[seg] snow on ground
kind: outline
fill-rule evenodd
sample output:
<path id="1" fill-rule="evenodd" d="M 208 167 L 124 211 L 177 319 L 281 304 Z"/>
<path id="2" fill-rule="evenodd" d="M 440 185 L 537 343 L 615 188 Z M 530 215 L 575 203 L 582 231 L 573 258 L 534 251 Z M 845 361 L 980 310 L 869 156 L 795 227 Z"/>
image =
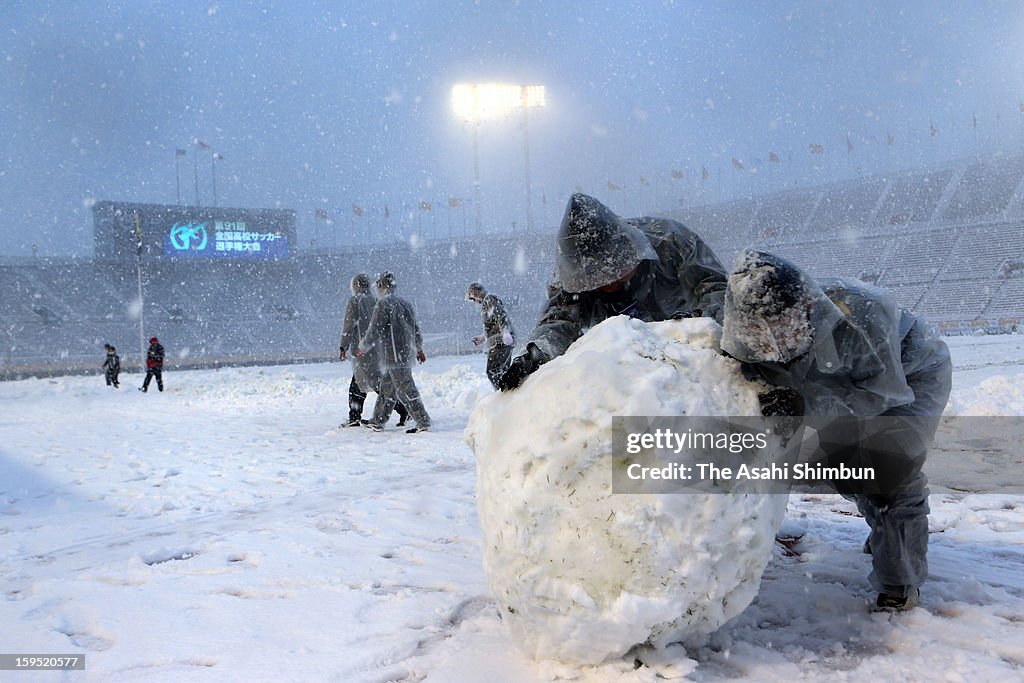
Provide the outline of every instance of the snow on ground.
<path id="1" fill-rule="evenodd" d="M 536 681 L 644 681 L 683 676 L 696 680 L 934 680 L 953 681 L 1024 680 L 1024 496 L 939 493 L 932 495 L 931 575 L 920 609 L 895 617 L 867 613 L 869 558 L 859 551 L 867 529 L 851 504 L 836 496 L 792 496 L 788 522 L 807 532 L 792 554 L 779 546 L 765 573 L 759 597 L 745 612 L 698 647 L 673 652 L 636 669 L 632 660 L 581 669 L 525 660 L 507 638 L 483 578 L 474 495 L 474 463 L 461 435 L 474 401 L 489 392 L 481 356 L 430 359 L 416 374 L 436 429 L 422 435 L 337 428 L 346 411 L 349 363 L 167 373 L 165 393 L 138 393 L 139 375 L 124 374 L 120 391 L 108 390 L 99 376 L 0 383 L 0 653 L 85 653 L 86 672 L 2 672 L 2 681 Z M 1024 415 L 1024 336 L 951 339 L 955 365 L 952 413 Z"/>

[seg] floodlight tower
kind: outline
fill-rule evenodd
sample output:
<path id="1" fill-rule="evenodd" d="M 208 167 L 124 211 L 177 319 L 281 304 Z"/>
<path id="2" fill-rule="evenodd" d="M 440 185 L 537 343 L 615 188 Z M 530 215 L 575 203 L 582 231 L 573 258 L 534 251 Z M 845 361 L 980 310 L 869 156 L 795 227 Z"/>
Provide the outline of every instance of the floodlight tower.
<path id="1" fill-rule="evenodd" d="M 473 125 L 475 226 L 477 235 L 481 229 L 481 213 L 479 165 L 479 125 L 482 120 L 501 116 L 520 108 L 523 113 L 524 153 L 526 192 L 527 229 L 532 231 L 533 227 L 528 118 L 530 108 L 546 107 L 545 87 L 541 85 L 513 85 L 493 83 L 479 84 L 458 84 L 452 88 L 452 106 L 457 116 Z"/>

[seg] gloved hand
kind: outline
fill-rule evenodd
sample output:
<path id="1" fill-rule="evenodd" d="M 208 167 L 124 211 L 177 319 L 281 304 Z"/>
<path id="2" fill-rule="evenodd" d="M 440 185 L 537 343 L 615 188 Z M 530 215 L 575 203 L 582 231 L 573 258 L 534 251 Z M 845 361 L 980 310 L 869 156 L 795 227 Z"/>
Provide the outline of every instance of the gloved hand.
<path id="1" fill-rule="evenodd" d="M 532 343 L 527 346 L 527 352 L 515 358 L 507 370 L 498 378 L 497 388 L 502 391 L 507 391 L 519 387 L 527 377 L 538 369 L 545 361 L 544 354 Z"/>
<path id="2" fill-rule="evenodd" d="M 802 397 L 794 390 L 790 388 L 776 388 L 758 396 L 761 407 L 762 416 L 778 418 L 773 420 L 775 431 L 782 439 L 783 448 L 787 445 L 789 440 L 801 425 L 801 417 L 804 413 L 805 406 Z"/>
<path id="3" fill-rule="evenodd" d="M 693 309 L 688 311 L 677 311 L 673 313 L 672 318 L 673 320 L 677 320 L 703 317 L 703 311 L 700 309 Z"/>
<path id="4" fill-rule="evenodd" d="M 503 330 L 501 336 L 503 344 L 507 346 L 512 346 L 514 342 L 511 333 L 507 330 Z"/>
<path id="5" fill-rule="evenodd" d="M 346 360 L 346 353 L 345 349 L 340 349 L 339 358 L 342 361 Z"/>
<path id="6" fill-rule="evenodd" d="M 472 343 L 473 341 L 474 345 L 479 346 L 485 341 L 485 336 L 483 335 L 477 335 L 472 338 Z"/>
<path id="7" fill-rule="evenodd" d="M 780 387 L 758 395 L 761 408 L 761 414 L 766 417 L 785 416 L 802 416 L 804 412 L 804 402 L 801 396 L 793 389 Z"/>
<path id="8" fill-rule="evenodd" d="M 419 363 L 425 363 L 426 359 L 426 355 L 422 349 L 420 349 L 419 351 L 418 349 L 416 356 Z"/>

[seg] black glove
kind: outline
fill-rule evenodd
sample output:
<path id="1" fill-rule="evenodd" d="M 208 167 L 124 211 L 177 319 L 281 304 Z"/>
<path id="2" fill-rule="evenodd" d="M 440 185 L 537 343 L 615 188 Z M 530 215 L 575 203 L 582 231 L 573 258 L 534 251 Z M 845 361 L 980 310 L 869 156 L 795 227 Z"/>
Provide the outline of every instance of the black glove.
<path id="1" fill-rule="evenodd" d="M 801 422 L 800 418 L 804 413 L 804 402 L 801 396 L 794 390 L 790 388 L 776 388 L 758 396 L 761 407 L 762 416 L 780 418 L 773 421 L 776 434 L 782 437 L 784 446 L 800 426 Z"/>
<path id="2" fill-rule="evenodd" d="M 687 311 L 680 310 L 673 313 L 672 318 L 673 320 L 677 320 L 703 317 L 703 312 L 700 308 Z"/>
<path id="3" fill-rule="evenodd" d="M 544 354 L 531 342 L 527 347 L 527 352 L 513 359 L 509 367 L 498 379 L 497 388 L 502 391 L 507 391 L 519 387 L 528 376 L 537 370 L 544 361 Z"/>
<path id="4" fill-rule="evenodd" d="M 761 414 L 766 417 L 788 416 L 802 416 L 804 412 L 804 402 L 802 398 L 795 390 L 788 388 L 776 388 L 758 396 L 761 407 Z"/>

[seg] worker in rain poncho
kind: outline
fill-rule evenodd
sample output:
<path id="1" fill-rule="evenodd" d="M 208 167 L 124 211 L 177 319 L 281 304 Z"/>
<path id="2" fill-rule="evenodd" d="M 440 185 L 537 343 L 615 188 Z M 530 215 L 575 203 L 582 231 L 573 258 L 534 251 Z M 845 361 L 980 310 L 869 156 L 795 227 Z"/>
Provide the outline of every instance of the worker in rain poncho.
<path id="1" fill-rule="evenodd" d="M 484 333 L 473 337 L 472 341 L 478 346 L 486 343 L 488 351 L 486 370 L 487 377 L 497 389 L 499 377 L 508 369 L 513 350 L 515 333 L 511 320 L 501 299 L 488 291 L 479 282 L 474 282 L 469 285 L 466 296 L 467 300 L 481 305 L 481 315 Z"/>
<path id="2" fill-rule="evenodd" d="M 358 273 L 351 281 L 351 296 L 347 302 L 340 342 L 339 359 L 344 361 L 350 351 L 354 351 L 362 337 L 368 329 L 370 319 L 377 299 L 369 292 L 370 278 L 364 273 Z M 382 376 L 379 353 L 375 349 L 371 349 L 361 357 L 357 356 L 353 358 L 353 373 L 349 388 L 349 413 L 347 422 L 342 427 L 360 426 L 362 422 L 362 413 L 367 393 L 371 391 L 378 392 Z M 407 418 L 407 413 L 402 403 L 398 402 L 395 407 L 399 417 L 398 426 L 404 426 Z"/>
<path id="3" fill-rule="evenodd" d="M 412 375 L 412 367 L 415 359 L 422 363 L 427 360 L 423 350 L 423 339 L 411 303 L 396 295 L 396 279 L 391 272 L 386 271 L 377 278 L 376 286 L 378 297 L 366 331 L 360 341 L 356 352 L 357 358 L 375 350 L 380 354 L 382 377 L 372 420 L 367 425 L 376 431 L 380 431 L 386 423 L 397 401 L 401 402 L 415 421 L 417 426 L 407 429 L 408 434 L 427 431 L 431 423 Z"/>
<path id="4" fill-rule="evenodd" d="M 556 270 L 548 294 L 548 303 L 523 352 L 515 358 L 496 384 L 500 390 L 516 388 L 543 363 L 560 355 L 589 328 L 614 315 L 626 315 L 647 321 L 700 316 L 719 317 L 726 283 L 725 271 L 714 253 L 695 233 L 676 221 L 649 217 L 623 219 L 593 197 L 578 193 L 571 196 L 562 220 L 557 239 Z"/>
<path id="5" fill-rule="evenodd" d="M 870 490 L 850 488 L 844 481 L 831 484 L 855 502 L 872 530 L 864 549 L 872 555 L 871 585 L 878 591 L 875 609 L 891 611 L 907 609 L 918 603 L 921 585 L 927 577 L 928 493 L 921 467 L 950 393 L 952 368 L 948 349 L 920 317 L 899 308 L 891 293 L 854 280 L 822 279 L 817 283 L 788 261 L 768 253 L 748 249 L 740 255 L 729 278 L 725 301 L 722 349 L 745 364 L 745 370 L 778 388 L 761 395 L 763 414 L 836 418 L 818 433 L 821 454 L 828 458 L 856 457 L 859 462 L 877 466 L 884 475 Z"/>

